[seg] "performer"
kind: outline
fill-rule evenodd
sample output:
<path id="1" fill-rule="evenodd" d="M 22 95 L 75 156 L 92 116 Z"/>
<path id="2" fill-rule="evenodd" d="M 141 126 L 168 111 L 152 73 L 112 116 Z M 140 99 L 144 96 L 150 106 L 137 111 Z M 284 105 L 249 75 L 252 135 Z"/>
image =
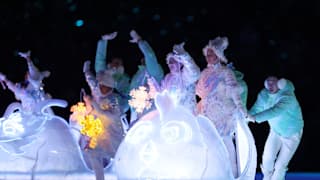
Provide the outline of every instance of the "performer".
<path id="1" fill-rule="evenodd" d="M 184 48 L 185 43 L 181 43 L 181 44 L 173 46 L 173 52 L 168 54 L 166 60 L 170 71 L 165 77 L 161 83 L 161 90 L 168 90 L 171 95 L 173 95 L 177 103 L 185 107 L 193 113 L 195 114 L 196 104 L 195 88 L 196 82 L 200 76 L 200 68 L 196 64 L 193 59 L 190 55 Z"/>
<path id="2" fill-rule="evenodd" d="M 224 55 L 224 51 L 228 45 L 228 39 L 225 37 L 217 37 L 213 40 L 210 40 L 207 46 L 202 50 L 208 64 L 206 68 L 202 71 L 196 87 L 196 93 L 201 99 L 198 104 L 198 113 L 202 114 L 207 117 L 213 122 L 224 142 L 228 151 L 234 176 L 238 177 L 237 156 L 234 142 L 235 140 L 235 126 L 237 120 L 243 120 L 248 117 L 247 111 L 241 100 L 241 96 L 242 88 L 240 87 L 232 70 L 225 65 L 227 63 L 227 59 Z"/>
<path id="3" fill-rule="evenodd" d="M 111 71 L 108 73 L 112 74 L 112 78 L 114 79 L 115 87 L 115 91 L 116 89 L 119 93 L 125 97 L 128 93 L 129 89 L 129 82 L 130 78 L 129 77 L 125 72 L 124 66 L 123 65 L 123 61 L 121 58 L 117 57 L 112 58 L 110 62 L 108 64 L 107 61 L 107 51 L 108 41 L 113 39 L 117 36 L 117 32 L 113 32 L 113 33 L 103 35 L 102 37 L 103 38 L 98 41 L 97 46 L 96 52 L 95 63 L 94 65 L 96 74 L 98 75 L 105 71 Z M 124 110 L 125 113 L 128 109 L 128 107 L 127 106 Z"/>
<path id="4" fill-rule="evenodd" d="M 249 112 L 254 118 L 256 122 L 261 123 L 267 121 L 270 127 L 270 131 L 266 141 L 262 158 L 262 162 L 261 169 L 265 180 L 272 179 L 285 179 L 285 176 L 289 162 L 292 158 L 300 142 L 304 124 L 301 109 L 298 100 L 297 100 L 294 92 L 295 88 L 292 82 L 283 78 L 279 79 L 274 76 L 270 76 L 264 81 L 265 88 L 260 91 L 256 101 Z"/>
<path id="5" fill-rule="evenodd" d="M 130 35 L 132 39 L 129 41 L 132 43 L 136 43 L 143 54 L 145 56 L 141 59 L 141 63 L 138 67 L 137 71 L 133 76 L 131 80 L 130 86 L 130 90 L 136 89 L 140 86 L 144 86 L 148 88 L 147 78 L 151 78 L 158 83 L 161 81 L 164 75 L 163 70 L 161 66 L 158 62 L 157 58 L 153 50 L 147 41 L 141 38 L 141 37 L 135 30 L 131 30 Z M 134 108 L 130 107 L 130 124 L 133 125 L 137 119 L 139 119 L 143 115 L 148 112 L 150 111 L 145 109 L 145 111 L 141 113 L 137 113 Z M 153 109 L 154 105 L 153 107 L 149 109 Z"/>
<path id="6" fill-rule="evenodd" d="M 16 99 L 22 102 L 21 103 L 21 104 L 23 112 L 28 113 L 38 113 L 34 111 L 35 104 L 46 99 L 50 99 L 51 97 L 50 95 L 44 92 L 44 84 L 42 83 L 43 79 L 49 77 L 50 73 L 49 71 L 39 71 L 39 70 L 33 63 L 30 57 L 31 55 L 31 51 L 29 51 L 24 53 L 19 51 L 19 55 L 27 60 L 28 68 L 25 78 L 26 76 L 25 81 L 18 83 L 14 83 L 8 79 L 6 77 L 4 74 L 0 73 L 0 81 L 1 81 L 5 82 L 6 86 L 14 93 Z M 53 114 L 53 112 L 50 108 L 46 110 L 50 113 Z"/>
<path id="7" fill-rule="evenodd" d="M 91 115 L 96 120 L 101 122 L 101 126 L 97 130 L 103 132 L 94 139 L 86 135 L 80 134 L 80 128 L 78 134 L 78 141 L 83 153 L 84 159 L 89 167 L 94 170 L 97 179 L 104 179 L 104 168 L 111 165 L 115 154 L 119 145 L 124 137 L 125 133 L 123 124 L 120 117 L 127 111 L 128 107 L 127 102 L 127 98 L 122 95 L 120 91 L 124 89 L 117 89 L 117 83 L 121 83 L 120 81 L 116 81 L 115 75 L 120 76 L 123 71 L 119 61 L 114 61 L 109 65 L 109 69 L 105 62 L 107 41 L 115 38 L 117 34 L 116 32 L 104 35 L 98 43 L 97 52 L 95 62 L 95 69 L 96 75 L 90 71 L 90 61 L 86 61 L 84 64 L 83 69 L 84 74 L 91 91 L 91 95 L 84 95 L 84 100 L 87 111 L 87 115 Z M 70 124 L 73 129 L 79 128 L 73 119 Z M 94 147 L 90 146 L 93 140 L 95 145 Z"/>

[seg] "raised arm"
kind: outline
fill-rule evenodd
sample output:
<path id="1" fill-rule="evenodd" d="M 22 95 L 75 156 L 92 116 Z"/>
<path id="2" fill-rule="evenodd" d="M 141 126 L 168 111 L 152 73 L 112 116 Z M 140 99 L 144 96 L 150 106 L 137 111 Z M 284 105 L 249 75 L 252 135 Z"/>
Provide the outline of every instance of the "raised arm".
<path id="1" fill-rule="evenodd" d="M 6 86 L 7 84 L 8 89 L 10 89 L 13 93 L 14 91 L 14 93 L 18 91 L 19 89 L 16 85 L 16 84 L 9 80 L 8 80 L 4 74 L 0 72 L 0 80 L 1 82 L 5 82 Z"/>
<path id="2" fill-rule="evenodd" d="M 41 73 L 39 69 L 35 66 L 31 59 L 31 52 L 30 50 L 26 52 L 20 52 L 18 53 L 20 57 L 22 57 L 27 61 L 28 69 L 28 73 L 31 79 L 37 80 L 41 79 Z M 47 72 L 46 77 L 50 75 L 50 72 Z"/>
<path id="3" fill-rule="evenodd" d="M 97 82 L 95 77 L 91 71 L 90 70 L 90 66 L 91 62 L 89 60 L 85 61 L 85 62 L 83 66 L 83 71 L 87 82 L 91 90 L 91 91 L 97 86 Z"/>
<path id="4" fill-rule="evenodd" d="M 193 59 L 188 52 L 184 49 L 184 43 L 185 45 L 184 41 L 183 43 L 176 45 L 174 45 L 173 50 L 174 53 L 177 61 L 183 64 L 182 75 L 182 76 L 184 80 L 188 85 L 194 83 L 199 79 L 200 75 L 200 69 L 196 64 Z"/>
<path id="5" fill-rule="evenodd" d="M 23 52 L 19 52 L 19 55 L 25 59 L 26 59 L 28 67 L 27 78 L 28 82 L 32 85 L 33 88 L 37 90 L 41 88 L 43 85 L 42 80 L 50 76 L 50 71 L 46 70 L 47 71 L 41 71 L 35 66 L 30 57 L 31 55 L 31 51 L 28 51 L 24 53 Z"/>
<path id="6" fill-rule="evenodd" d="M 95 72 L 97 73 L 103 71 L 107 69 L 107 60 L 106 62 L 107 48 L 108 40 L 112 40 L 113 39 L 117 36 L 117 32 L 113 32 L 113 33 L 103 35 L 101 39 L 98 41 L 97 45 L 95 61 Z"/>
<path id="7" fill-rule="evenodd" d="M 130 33 L 131 38 L 133 38 L 129 41 L 132 43 L 137 43 L 144 56 L 145 60 L 146 68 L 150 76 L 154 77 L 157 81 L 159 83 L 163 77 L 164 75 L 163 70 L 161 66 L 158 62 L 157 58 L 153 50 L 147 41 L 143 40 L 137 33 L 134 29 Z"/>

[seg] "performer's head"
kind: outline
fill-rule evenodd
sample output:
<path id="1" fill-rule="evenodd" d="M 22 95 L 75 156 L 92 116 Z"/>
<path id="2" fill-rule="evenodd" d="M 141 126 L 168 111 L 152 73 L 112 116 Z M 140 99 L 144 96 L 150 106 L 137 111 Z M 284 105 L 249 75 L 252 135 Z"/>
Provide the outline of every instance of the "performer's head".
<path id="1" fill-rule="evenodd" d="M 208 48 L 205 56 L 206 60 L 208 64 L 216 64 L 220 62 L 220 61 L 216 54 L 212 48 Z"/>
<path id="2" fill-rule="evenodd" d="M 97 75 L 97 82 L 98 80 L 99 89 L 101 93 L 101 95 L 107 95 L 112 92 L 114 87 L 115 87 L 115 83 L 112 76 L 112 73 L 107 70 L 105 71 L 99 72 Z"/>
<path id="3" fill-rule="evenodd" d="M 175 73 L 180 72 L 182 65 L 181 63 L 176 60 L 176 58 L 175 58 L 173 53 L 169 53 L 166 58 L 166 61 L 168 65 L 169 69 L 171 73 Z"/>
<path id="4" fill-rule="evenodd" d="M 108 65 L 108 68 L 112 70 L 114 72 L 120 73 L 124 73 L 123 59 L 122 61 L 122 59 L 118 57 L 114 57 Z"/>
<path id="5" fill-rule="evenodd" d="M 279 90 L 283 89 L 286 85 L 287 81 L 283 78 L 279 79 L 277 77 L 273 76 L 269 76 L 264 82 L 264 85 L 267 90 L 271 93 L 273 94 L 278 92 Z"/>
<path id="6" fill-rule="evenodd" d="M 274 93 L 276 93 L 279 89 L 277 85 L 278 78 L 274 76 L 269 76 L 265 81 L 264 86 L 265 84 L 265 87 L 269 92 L 273 94 Z"/>
<path id="7" fill-rule="evenodd" d="M 213 40 L 209 40 L 209 43 L 203 49 L 203 54 L 205 57 L 208 64 L 215 64 L 220 63 L 220 61 L 227 63 L 228 61 L 226 58 L 224 54 L 224 50 L 227 48 L 228 44 L 228 38 L 226 37 L 217 37 Z"/>
<path id="8" fill-rule="evenodd" d="M 119 66 L 123 66 L 123 62 L 121 58 L 117 57 L 116 57 L 112 58 L 112 59 L 110 63 L 110 67 L 113 68 L 118 68 Z"/>

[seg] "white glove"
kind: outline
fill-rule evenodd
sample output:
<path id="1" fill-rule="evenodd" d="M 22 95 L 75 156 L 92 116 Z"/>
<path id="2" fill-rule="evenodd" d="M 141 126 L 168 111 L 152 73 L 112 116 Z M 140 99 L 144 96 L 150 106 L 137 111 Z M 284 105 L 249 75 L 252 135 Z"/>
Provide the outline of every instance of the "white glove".
<path id="1" fill-rule="evenodd" d="M 92 63 L 88 60 L 86 61 L 85 62 L 83 66 L 83 72 L 87 72 L 90 71 L 90 64 Z"/>
<path id="2" fill-rule="evenodd" d="M 4 81 L 6 78 L 6 76 L 0 72 L 0 81 Z"/>
<path id="3" fill-rule="evenodd" d="M 113 33 L 103 35 L 102 38 L 104 40 L 110 40 L 114 39 L 117 35 L 117 32 L 113 32 Z"/>
<path id="4" fill-rule="evenodd" d="M 184 48 L 185 43 L 183 42 L 180 44 L 174 45 L 173 48 L 173 52 L 178 55 L 185 54 L 186 52 Z"/>
<path id="5" fill-rule="evenodd" d="M 29 51 L 25 52 L 18 52 L 18 54 L 21 58 L 22 57 L 26 59 L 30 59 L 31 53 L 30 49 Z"/>
<path id="6" fill-rule="evenodd" d="M 134 43 L 138 43 L 140 39 L 141 40 L 142 39 L 137 33 L 135 30 L 131 30 L 130 33 L 131 38 L 133 38 L 128 42 Z"/>
<path id="7" fill-rule="evenodd" d="M 180 44 L 174 45 L 173 50 L 174 56 L 176 61 L 185 65 L 190 60 L 191 59 L 187 57 L 190 57 L 188 53 L 184 48 L 185 43 L 183 42 Z"/>
<path id="8" fill-rule="evenodd" d="M 246 122 L 251 122 L 255 123 L 256 122 L 255 119 L 252 115 L 248 114 L 245 118 Z"/>

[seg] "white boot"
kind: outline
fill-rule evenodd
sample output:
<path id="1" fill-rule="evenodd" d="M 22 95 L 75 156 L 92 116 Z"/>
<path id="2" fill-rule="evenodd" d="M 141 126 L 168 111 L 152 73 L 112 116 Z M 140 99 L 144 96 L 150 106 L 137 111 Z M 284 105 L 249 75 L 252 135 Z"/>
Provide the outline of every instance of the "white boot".
<path id="1" fill-rule="evenodd" d="M 285 180 L 285 176 L 288 169 L 284 167 L 280 168 L 278 168 L 276 167 L 271 179 L 274 180 Z"/>
<path id="2" fill-rule="evenodd" d="M 263 180 L 271 180 L 272 174 L 273 176 L 273 172 L 274 171 L 270 170 L 265 169 L 261 164 L 260 166 L 261 170 L 263 174 Z"/>

